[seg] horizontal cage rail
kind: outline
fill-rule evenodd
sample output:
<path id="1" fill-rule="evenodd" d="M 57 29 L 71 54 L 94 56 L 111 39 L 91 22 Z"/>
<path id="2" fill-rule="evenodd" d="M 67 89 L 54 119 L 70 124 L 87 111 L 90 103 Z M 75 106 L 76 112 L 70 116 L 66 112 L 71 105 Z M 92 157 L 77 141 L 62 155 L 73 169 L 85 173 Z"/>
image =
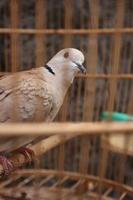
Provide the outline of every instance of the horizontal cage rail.
<path id="1" fill-rule="evenodd" d="M 54 34 L 69 35 L 67 34 L 79 35 L 86 34 L 84 35 L 93 34 L 115 34 L 124 33 L 122 34 L 126 33 L 131 34 L 133 33 L 133 28 L 111 28 L 95 29 L 32 29 L 24 28 L 26 29 L 18 28 L 0 28 L 0 34 L 12 34 L 16 33 L 21 34 Z"/>
<path id="2" fill-rule="evenodd" d="M 60 123 L 56 122 L 58 123 L 29 123 L 23 124 L 25 123 L 1 124 L 0 127 L 0 132 L 1 136 L 10 135 L 18 136 L 19 135 L 44 135 L 55 135 L 59 134 L 61 135 L 65 134 L 69 135 L 73 134 L 77 135 L 90 134 L 99 134 L 99 135 L 103 134 L 103 132 L 108 134 L 114 132 L 126 132 L 125 134 L 133 131 L 133 122 L 90 122 L 72 123 L 73 122 Z"/>

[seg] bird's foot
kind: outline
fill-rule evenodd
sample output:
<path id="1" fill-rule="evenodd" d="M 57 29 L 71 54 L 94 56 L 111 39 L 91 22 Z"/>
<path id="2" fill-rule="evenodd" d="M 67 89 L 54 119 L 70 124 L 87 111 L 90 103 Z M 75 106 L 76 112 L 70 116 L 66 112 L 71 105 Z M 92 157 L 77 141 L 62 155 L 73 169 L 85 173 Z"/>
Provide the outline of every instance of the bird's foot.
<path id="1" fill-rule="evenodd" d="M 17 149 L 14 151 L 23 155 L 24 155 L 25 158 L 28 163 L 31 163 L 35 156 L 34 151 L 29 148 L 23 147 L 21 147 Z"/>
<path id="2" fill-rule="evenodd" d="M 12 163 L 9 159 L 4 156 L 0 155 L 0 163 L 3 167 L 3 175 L 6 176 L 7 176 L 12 172 L 14 168 Z"/>

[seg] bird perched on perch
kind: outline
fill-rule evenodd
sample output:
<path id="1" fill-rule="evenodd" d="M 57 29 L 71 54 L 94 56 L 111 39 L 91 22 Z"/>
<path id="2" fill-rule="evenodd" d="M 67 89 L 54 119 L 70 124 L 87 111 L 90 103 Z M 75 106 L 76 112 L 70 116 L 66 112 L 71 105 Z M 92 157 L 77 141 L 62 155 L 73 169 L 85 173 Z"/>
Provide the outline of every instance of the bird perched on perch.
<path id="1" fill-rule="evenodd" d="M 57 114 L 63 102 L 64 97 L 69 87 L 72 83 L 75 76 L 79 71 L 85 73 L 86 71 L 83 65 L 84 60 L 84 56 L 81 51 L 73 48 L 67 48 L 60 51 L 44 66 L 27 71 L 18 72 L 10 75 L 5 75 L 0 78 L 0 123 L 13 122 L 36 122 L 38 121 L 49 122 L 53 120 Z M 0 159 L 0 164 L 2 164 L 4 169 L 4 173 L 7 174 L 13 169 L 12 163 L 1 153 L 6 152 L 10 152 L 29 143 L 35 139 L 34 137 L 27 137 L 21 136 L 19 137 L 5 137 L 7 138 L 0 137 L 0 150 L 1 154 Z M 27 156 L 31 153 L 30 150 L 24 150 L 22 153 L 22 149 L 19 149 L 20 152 Z"/>

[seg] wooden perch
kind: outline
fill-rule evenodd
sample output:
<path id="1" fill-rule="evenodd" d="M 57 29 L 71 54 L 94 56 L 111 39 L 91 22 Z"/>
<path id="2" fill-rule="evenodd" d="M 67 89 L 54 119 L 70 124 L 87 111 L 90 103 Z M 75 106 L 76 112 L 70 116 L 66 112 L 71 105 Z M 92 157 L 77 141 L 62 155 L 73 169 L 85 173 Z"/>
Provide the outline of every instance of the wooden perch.
<path id="1" fill-rule="evenodd" d="M 60 135 L 56 135 L 52 136 L 48 137 L 50 138 L 44 139 L 42 140 L 35 144 L 36 145 L 30 146 L 30 149 L 34 151 L 35 155 L 35 159 L 39 156 L 43 154 L 51 149 L 64 142 L 67 140 L 68 140 L 76 136 L 77 135 L 64 135 L 66 136 Z M 14 168 L 16 169 L 21 166 L 25 164 L 26 164 L 27 160 L 25 159 L 24 155 L 23 155 L 19 153 L 16 154 L 10 158 L 10 160 L 13 164 Z M 3 167 L 4 166 L 0 165 L 0 174 L 4 173 L 3 172 Z"/>
<path id="2" fill-rule="evenodd" d="M 124 132 L 125 134 L 129 132 L 133 132 L 133 122 L 87 122 L 75 123 L 69 122 L 59 123 L 53 122 L 51 123 L 6 123 L 0 124 L 0 135 L 3 136 L 12 136 L 29 135 L 27 136 L 34 135 L 38 136 L 43 135 L 62 135 L 66 134 L 68 135 L 80 133 L 80 135 L 88 134 L 97 134 L 102 135 L 104 131 L 104 134 L 109 134 L 113 132 L 117 133 L 119 132 L 123 133 Z"/>
<path id="3" fill-rule="evenodd" d="M 3 135 L 3 137 L 8 135 L 12 136 L 27 135 L 34 135 L 38 136 L 43 135 L 50 135 L 50 137 L 41 141 L 34 145 L 29 148 L 34 151 L 35 155 L 35 158 L 43 154 L 49 150 L 66 141 L 76 136 L 86 134 L 97 134 L 102 135 L 103 133 L 105 134 L 109 134 L 113 132 L 117 133 L 120 132 L 124 132 L 125 134 L 129 132 L 133 131 L 133 122 L 122 123 L 118 123 L 114 122 L 109 123 L 101 122 L 103 123 L 98 122 L 94 123 L 86 123 L 82 122 L 84 123 L 55 123 L 41 124 L 43 123 L 37 124 L 4 124 L 0 125 L 0 132 L 1 138 Z M 10 158 L 10 159 L 13 164 L 15 168 L 17 168 L 21 166 L 27 162 L 22 154 L 17 154 Z M 3 171 L 3 168 L 1 164 L 0 167 L 0 175 Z M 51 134 L 55 134 L 52 137 Z"/>

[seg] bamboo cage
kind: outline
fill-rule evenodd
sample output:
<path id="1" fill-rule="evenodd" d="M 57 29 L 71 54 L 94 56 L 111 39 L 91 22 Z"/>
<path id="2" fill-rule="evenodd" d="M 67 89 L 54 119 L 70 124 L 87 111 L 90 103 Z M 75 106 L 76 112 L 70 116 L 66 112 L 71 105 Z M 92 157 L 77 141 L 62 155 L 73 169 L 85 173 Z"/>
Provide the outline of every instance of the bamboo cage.
<path id="1" fill-rule="evenodd" d="M 111 118 L 108 123 L 101 120 L 101 114 L 103 111 L 116 112 L 121 112 L 133 115 L 133 43 L 133 0 L 127 0 L 64 0 L 1 0 L 0 5 L 0 77 L 6 74 L 42 66 L 56 53 L 63 48 L 70 47 L 76 48 L 81 50 L 85 56 L 85 65 L 88 72 L 84 75 L 79 73 L 75 79 L 73 84 L 66 96 L 63 105 L 53 123 L 26 123 L 0 124 L 0 137 L 24 135 L 26 137 L 29 135 L 39 136 L 39 140 L 29 145 L 31 149 L 35 152 L 35 160 L 30 164 L 26 163 L 24 156 L 20 154 L 10 154 L 9 157 L 16 169 L 10 176 L 6 177 L 0 176 L 0 199 L 4 200 L 8 199 L 17 200 L 48 199 L 46 200 L 61 199 L 78 199 L 129 200 L 133 199 L 133 122 L 111 122 Z M 3 169 L 0 164 L 0 175 Z"/>

